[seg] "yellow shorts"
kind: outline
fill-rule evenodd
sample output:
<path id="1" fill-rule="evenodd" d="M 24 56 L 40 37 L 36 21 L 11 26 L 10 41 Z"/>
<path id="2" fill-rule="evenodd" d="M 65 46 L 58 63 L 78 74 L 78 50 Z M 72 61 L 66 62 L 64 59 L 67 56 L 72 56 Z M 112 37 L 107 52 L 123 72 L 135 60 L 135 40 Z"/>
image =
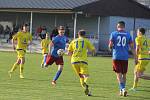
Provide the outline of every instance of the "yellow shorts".
<path id="1" fill-rule="evenodd" d="M 24 50 L 17 50 L 17 54 L 18 56 L 16 57 L 21 58 L 25 57 L 25 55 L 26 51 Z"/>
<path id="2" fill-rule="evenodd" d="M 138 64 L 135 66 L 135 70 L 141 72 L 145 71 L 146 69 L 144 68 L 148 65 L 149 61 L 147 60 L 138 60 Z"/>
<path id="3" fill-rule="evenodd" d="M 82 74 L 89 75 L 89 73 L 88 69 L 87 64 L 81 63 L 75 63 L 77 64 L 72 64 L 72 66 L 75 71 L 77 75 Z"/>

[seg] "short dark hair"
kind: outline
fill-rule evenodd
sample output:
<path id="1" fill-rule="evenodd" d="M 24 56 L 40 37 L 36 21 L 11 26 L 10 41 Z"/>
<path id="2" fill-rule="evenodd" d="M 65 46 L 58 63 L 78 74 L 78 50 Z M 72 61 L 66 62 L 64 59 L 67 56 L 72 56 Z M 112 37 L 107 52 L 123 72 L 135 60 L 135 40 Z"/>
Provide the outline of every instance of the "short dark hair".
<path id="1" fill-rule="evenodd" d="M 141 34 L 144 35 L 145 33 L 145 29 L 143 28 L 139 28 L 139 32 L 143 33 Z"/>
<path id="2" fill-rule="evenodd" d="M 64 26 L 60 26 L 59 25 L 58 30 L 65 30 Z"/>
<path id="3" fill-rule="evenodd" d="M 23 31 L 23 27 L 26 27 L 30 25 L 26 23 L 22 25 L 21 28 Z"/>
<path id="4" fill-rule="evenodd" d="M 119 21 L 118 24 L 124 27 L 125 27 L 125 22 L 123 21 Z"/>
<path id="5" fill-rule="evenodd" d="M 25 23 L 27 24 L 22 25 L 25 26 L 29 26 L 29 24 Z"/>
<path id="6" fill-rule="evenodd" d="M 79 30 L 78 34 L 81 36 L 85 36 L 86 34 L 85 30 Z"/>

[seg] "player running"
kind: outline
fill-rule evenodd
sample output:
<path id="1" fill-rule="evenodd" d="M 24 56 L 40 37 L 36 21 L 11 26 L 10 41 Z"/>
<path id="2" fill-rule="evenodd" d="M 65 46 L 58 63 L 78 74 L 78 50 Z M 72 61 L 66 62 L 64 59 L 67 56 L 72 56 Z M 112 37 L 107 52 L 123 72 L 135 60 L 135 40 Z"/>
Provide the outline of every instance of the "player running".
<path id="1" fill-rule="evenodd" d="M 87 80 L 89 76 L 88 67 L 87 52 L 88 49 L 92 51 L 93 52 L 95 52 L 95 48 L 94 47 L 90 42 L 89 40 L 85 38 L 85 36 L 86 32 L 84 30 L 80 30 L 78 33 L 78 38 L 72 41 L 68 48 L 68 55 L 72 56 L 71 57 L 71 63 L 73 68 L 78 76 L 79 76 L 81 85 L 85 90 L 85 94 L 88 96 L 92 96 L 91 95 L 89 91 L 89 86 L 87 84 Z"/>
<path id="2" fill-rule="evenodd" d="M 113 70 L 115 71 L 119 85 L 120 89 L 120 95 L 127 96 L 127 91 L 125 90 L 126 82 L 126 75 L 128 68 L 128 60 L 129 56 L 128 52 L 129 50 L 129 46 L 133 49 L 133 43 L 130 33 L 126 32 L 125 29 L 125 22 L 123 21 L 121 21 L 117 23 L 117 31 L 112 32 L 110 36 L 109 48 L 112 49 L 113 53 L 112 55 L 113 57 L 112 56 L 113 62 Z"/>
<path id="3" fill-rule="evenodd" d="M 41 63 L 41 67 L 43 68 L 44 67 L 44 63 L 46 63 L 46 58 L 48 54 L 50 41 L 47 33 L 46 36 L 43 40 L 42 38 L 41 45 L 42 51 L 43 59 Z"/>
<path id="4" fill-rule="evenodd" d="M 52 65 L 55 61 L 56 65 L 58 65 L 58 70 L 56 74 L 51 83 L 52 85 L 56 85 L 56 82 L 60 75 L 61 75 L 63 68 L 64 63 L 63 58 L 63 57 L 58 55 L 57 52 L 59 49 L 64 49 L 65 51 L 66 42 L 67 44 L 68 40 L 64 35 L 64 33 L 65 31 L 63 26 L 60 26 L 58 30 L 59 34 L 55 37 L 53 38 L 50 44 L 50 49 L 49 53 L 51 53 L 47 56 L 46 63 L 44 65 L 46 68 L 48 65 Z"/>
<path id="5" fill-rule="evenodd" d="M 149 53 L 150 55 L 149 48 L 150 45 L 148 39 L 145 34 L 145 29 L 143 28 L 139 28 L 137 31 L 137 36 L 135 40 L 136 44 L 136 57 L 135 55 L 136 59 L 135 57 L 137 63 L 136 63 L 134 71 L 134 81 L 133 86 L 130 90 L 136 91 L 137 86 L 138 84 L 139 78 L 145 79 L 146 80 L 150 80 L 150 76 L 149 76 L 145 74 L 144 73 L 145 69 L 146 71 L 145 67 L 148 65 L 149 61 Z"/>
<path id="6" fill-rule="evenodd" d="M 23 67 L 25 62 L 25 58 L 26 50 L 29 44 L 30 44 L 32 40 L 32 36 L 31 35 L 28 31 L 29 31 L 29 26 L 26 24 L 24 24 L 22 28 L 22 31 L 20 31 L 15 35 L 13 37 L 12 41 L 13 49 L 16 50 L 18 57 L 17 55 L 17 60 L 14 64 L 10 71 L 9 72 L 10 78 L 13 71 L 14 72 L 18 65 L 20 66 L 20 78 L 24 78 L 23 73 L 23 71 L 24 67 Z M 17 43 L 17 45 L 15 45 L 15 40 Z"/>

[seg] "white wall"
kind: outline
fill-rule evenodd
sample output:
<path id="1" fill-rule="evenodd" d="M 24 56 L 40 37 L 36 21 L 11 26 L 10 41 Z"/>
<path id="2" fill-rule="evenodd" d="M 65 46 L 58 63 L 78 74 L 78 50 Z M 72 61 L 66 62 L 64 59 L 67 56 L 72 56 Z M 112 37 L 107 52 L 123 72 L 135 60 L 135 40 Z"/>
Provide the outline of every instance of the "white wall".
<path id="1" fill-rule="evenodd" d="M 106 50 L 108 49 L 107 45 L 108 47 L 108 44 L 110 33 L 116 30 L 116 25 L 118 21 L 124 21 L 126 24 L 126 31 L 129 32 L 133 31 L 134 27 L 136 28 L 134 29 L 140 28 L 138 27 L 143 27 L 150 30 L 150 24 L 150 19 L 136 18 L 135 20 L 135 27 L 134 25 L 134 18 L 128 17 L 127 17 L 111 16 L 109 17 L 101 17 L 101 21 L 100 30 L 101 28 L 100 33 L 100 41 L 99 45 L 101 46 L 99 46 L 101 50 Z M 150 33 L 149 33 L 150 31 L 146 33 L 148 34 L 147 35 L 150 37 Z M 132 35 L 135 34 L 134 35 L 137 33 L 134 33 L 130 35 L 134 36 Z"/>
<path id="2" fill-rule="evenodd" d="M 99 49 L 102 50 L 106 50 L 108 47 L 109 31 L 110 25 L 110 17 L 101 17 L 100 20 L 100 27 L 99 40 Z"/>

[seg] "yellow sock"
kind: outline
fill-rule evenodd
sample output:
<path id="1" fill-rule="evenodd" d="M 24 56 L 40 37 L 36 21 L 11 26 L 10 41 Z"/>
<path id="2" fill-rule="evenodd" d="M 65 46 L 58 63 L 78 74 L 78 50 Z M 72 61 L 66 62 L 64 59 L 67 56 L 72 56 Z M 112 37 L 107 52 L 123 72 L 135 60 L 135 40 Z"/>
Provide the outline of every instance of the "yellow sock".
<path id="1" fill-rule="evenodd" d="M 88 77 L 86 77 L 85 79 L 84 77 L 84 82 L 87 83 L 87 81 Z"/>
<path id="2" fill-rule="evenodd" d="M 80 83 L 83 88 L 84 88 L 83 83 L 84 85 L 84 78 L 80 78 Z"/>
<path id="3" fill-rule="evenodd" d="M 25 64 L 20 64 L 20 75 L 24 74 L 23 73 L 23 68 L 24 70 L 23 65 Z"/>
<path id="4" fill-rule="evenodd" d="M 136 88 L 138 84 L 138 82 L 134 82 L 133 87 L 134 88 Z"/>
<path id="5" fill-rule="evenodd" d="M 14 64 L 10 71 L 11 72 L 15 71 L 16 67 L 17 69 L 18 64 L 16 63 L 14 63 Z"/>
<path id="6" fill-rule="evenodd" d="M 44 56 L 41 63 L 41 65 L 44 64 Z"/>

